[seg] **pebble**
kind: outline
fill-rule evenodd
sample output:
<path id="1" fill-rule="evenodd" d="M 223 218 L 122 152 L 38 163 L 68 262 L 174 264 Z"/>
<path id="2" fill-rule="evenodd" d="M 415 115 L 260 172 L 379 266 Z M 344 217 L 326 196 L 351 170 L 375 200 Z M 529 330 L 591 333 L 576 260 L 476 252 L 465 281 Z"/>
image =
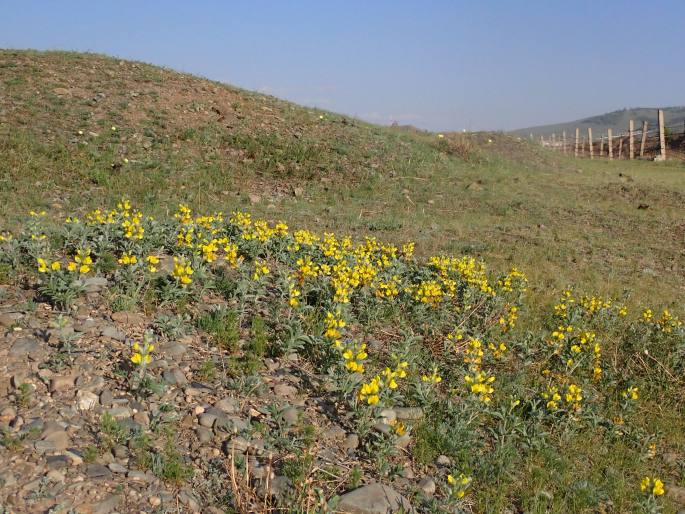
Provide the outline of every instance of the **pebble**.
<path id="1" fill-rule="evenodd" d="M 444 455 L 439 455 L 436 460 L 436 464 L 439 466 L 450 466 L 451 464 L 451 460 L 448 456 Z"/>
<path id="2" fill-rule="evenodd" d="M 430 497 L 434 495 L 436 490 L 436 484 L 433 479 L 429 477 L 425 477 L 420 481 L 418 485 L 421 490 L 426 496 Z"/>
<path id="3" fill-rule="evenodd" d="M 353 433 L 348 435 L 347 436 L 344 441 L 342 445 L 344 449 L 351 450 L 352 450 L 356 449 L 359 445 L 359 439 L 358 435 Z"/>
<path id="4" fill-rule="evenodd" d="M 99 400 L 99 396 L 93 392 L 82 390 L 78 390 L 76 396 L 76 400 L 77 408 L 82 411 L 87 411 L 92 409 L 98 404 Z"/>

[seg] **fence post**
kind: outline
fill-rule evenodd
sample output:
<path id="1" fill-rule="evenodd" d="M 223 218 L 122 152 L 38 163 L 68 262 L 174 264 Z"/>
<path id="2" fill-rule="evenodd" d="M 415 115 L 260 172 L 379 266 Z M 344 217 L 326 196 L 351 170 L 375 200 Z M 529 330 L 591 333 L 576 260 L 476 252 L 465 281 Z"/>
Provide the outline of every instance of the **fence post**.
<path id="1" fill-rule="evenodd" d="M 574 157 L 577 158 L 578 156 L 579 149 L 580 129 L 578 128 L 576 128 L 575 137 L 575 146 Z"/>
<path id="2" fill-rule="evenodd" d="M 564 155 L 566 154 L 566 130 L 562 131 L 562 150 Z"/>
<path id="3" fill-rule="evenodd" d="M 622 132 L 619 136 L 619 140 L 618 157 L 619 161 L 622 157 L 623 137 L 623 133 Z"/>
<path id="4" fill-rule="evenodd" d="M 601 157 L 603 156 L 604 148 L 604 136 L 603 134 L 600 138 L 600 142 L 599 155 Z"/>
<path id="5" fill-rule="evenodd" d="M 588 135 L 589 149 L 589 153 L 590 159 L 594 159 L 593 144 L 592 132 L 592 128 L 588 126 Z"/>
<path id="6" fill-rule="evenodd" d="M 631 119 L 629 122 L 629 160 L 633 160 L 634 156 L 634 121 Z"/>
<path id="7" fill-rule="evenodd" d="M 658 112 L 659 134 L 660 140 L 660 154 L 658 160 L 666 160 L 666 150 L 665 131 L 664 114 L 663 110 L 659 109 Z"/>
<path id="8" fill-rule="evenodd" d="M 643 157 L 645 148 L 647 135 L 648 123 L 647 121 L 643 121 L 642 135 L 641 142 L 640 153 L 640 157 Z"/>
<path id="9" fill-rule="evenodd" d="M 608 154 L 609 160 L 613 160 L 613 135 L 612 130 L 610 127 L 608 130 Z"/>

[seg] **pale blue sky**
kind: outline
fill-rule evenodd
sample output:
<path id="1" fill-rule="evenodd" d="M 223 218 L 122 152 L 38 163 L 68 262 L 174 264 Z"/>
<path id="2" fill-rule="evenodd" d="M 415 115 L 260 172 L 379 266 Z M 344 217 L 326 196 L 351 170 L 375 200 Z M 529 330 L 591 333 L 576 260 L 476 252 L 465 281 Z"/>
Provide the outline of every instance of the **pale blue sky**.
<path id="1" fill-rule="evenodd" d="M 435 130 L 506 129 L 565 121 L 626 107 L 685 105 L 685 0 L 619 0 L 561 2 L 552 0 L 494 1 L 347 0 L 343 1 L 182 1 L 164 0 L 73 1 L 1 0 L 0 5 L 0 47 L 94 51 L 171 67 L 269 94 L 382 123 L 397 121 Z"/>

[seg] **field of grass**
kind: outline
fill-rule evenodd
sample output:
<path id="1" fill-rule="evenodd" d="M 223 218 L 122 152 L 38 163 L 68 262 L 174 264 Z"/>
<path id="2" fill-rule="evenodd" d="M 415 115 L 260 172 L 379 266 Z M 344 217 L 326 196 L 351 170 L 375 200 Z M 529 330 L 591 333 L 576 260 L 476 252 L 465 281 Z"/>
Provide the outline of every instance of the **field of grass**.
<path id="1" fill-rule="evenodd" d="M 474 322 L 444 303 L 434 311 L 425 311 L 414 289 L 389 309 L 368 306 L 374 295 L 371 283 L 360 286 L 359 297 L 342 308 L 352 332 L 382 338 L 384 328 L 398 341 L 397 327 L 425 342 L 416 352 L 417 374 L 435 368 L 455 383 L 474 370 L 463 361 L 464 346 L 455 353 L 459 364 L 425 350 L 440 344 L 455 325 L 464 326 L 467 338 L 505 339 L 512 352 L 487 371 L 497 373 L 495 400 L 485 407 L 477 400 L 453 406 L 451 382 L 431 397 L 403 391 L 404 404 L 420 405 L 431 415 L 412 429 L 412 458 L 425 465 L 446 453 L 474 478 L 463 507 L 478 512 L 620 512 L 679 507 L 670 496 L 655 498 L 640 492 L 641 477 L 659 475 L 670 488 L 685 487 L 683 378 L 685 345 L 681 328 L 666 333 L 657 322 L 665 308 L 681 318 L 685 289 L 685 165 L 681 162 L 610 162 L 569 159 L 502 134 L 434 134 L 373 126 L 336 114 L 298 107 L 289 103 L 155 67 L 92 55 L 0 51 L 0 228 L 18 234 L 25 230 L 25 212 L 45 210 L 59 232 L 66 215 L 82 218 L 96 207 L 113 208 L 124 197 L 147 214 L 169 220 L 180 202 L 199 212 L 246 210 L 271 222 L 283 220 L 291 227 L 349 235 L 358 242 L 369 236 L 397 244 L 415 241 L 418 262 L 442 253 L 484 261 L 493 284 L 516 266 L 528 278 L 527 290 L 520 299 L 503 295 Z M 560 324 L 594 332 L 602 343 L 604 382 L 597 382 L 557 359 L 560 353 L 546 346 Z M 587 395 L 581 409 L 571 401 L 562 414 L 544 409 L 545 363 L 563 392 L 578 379 Z M 275 275 L 285 280 L 295 267 L 294 256 L 240 247 L 248 263 L 271 258 Z M 321 315 L 303 314 L 303 327 L 318 327 L 339 302 L 332 293 L 310 304 Z M 517 304 L 517 329 L 503 335 L 485 321 Z M 419 287 L 436 269 L 396 265 L 406 287 Z M 554 310 L 567 286 L 575 288 L 567 316 Z M 581 303 L 584 295 L 614 300 L 596 312 Z M 371 355 L 369 369 L 383 369 L 393 348 L 383 355 Z M 639 401 L 621 398 L 628 386 L 639 387 Z M 19 276 L 30 272 L 31 262 L 23 258 Z M 520 412 L 509 405 L 512 397 L 522 400 Z M 654 311 L 654 320 L 643 320 L 644 309 Z M 54 247 L 50 250 L 59 257 L 69 249 Z M 317 287 L 333 287 L 321 275 Z M 463 415 L 478 421 L 456 425 Z M 425 509 L 443 508 L 429 502 Z M 248 281 L 252 268 L 240 277 Z"/>

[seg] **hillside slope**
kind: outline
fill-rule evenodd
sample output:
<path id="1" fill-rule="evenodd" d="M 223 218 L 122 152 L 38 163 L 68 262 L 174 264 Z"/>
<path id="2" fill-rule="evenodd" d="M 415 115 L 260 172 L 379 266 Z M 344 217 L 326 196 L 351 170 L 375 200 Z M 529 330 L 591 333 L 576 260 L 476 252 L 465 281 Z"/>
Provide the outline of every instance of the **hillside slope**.
<path id="1" fill-rule="evenodd" d="M 647 121 L 651 129 L 657 126 L 657 107 L 652 108 L 638 108 L 624 109 L 568 122 L 530 127 L 515 130 L 510 133 L 524 137 L 529 137 L 531 133 L 536 139 L 541 135 L 546 137 L 555 134 L 559 137 L 564 130 L 569 137 L 574 133 L 576 128 L 580 128 L 582 133 L 586 132 L 588 128 L 592 128 L 598 135 L 603 134 L 610 128 L 617 134 L 627 131 L 630 119 L 634 120 L 636 129 L 641 127 L 643 122 Z M 685 119 L 685 106 L 663 108 L 667 126 L 676 126 L 681 133 Z"/>

